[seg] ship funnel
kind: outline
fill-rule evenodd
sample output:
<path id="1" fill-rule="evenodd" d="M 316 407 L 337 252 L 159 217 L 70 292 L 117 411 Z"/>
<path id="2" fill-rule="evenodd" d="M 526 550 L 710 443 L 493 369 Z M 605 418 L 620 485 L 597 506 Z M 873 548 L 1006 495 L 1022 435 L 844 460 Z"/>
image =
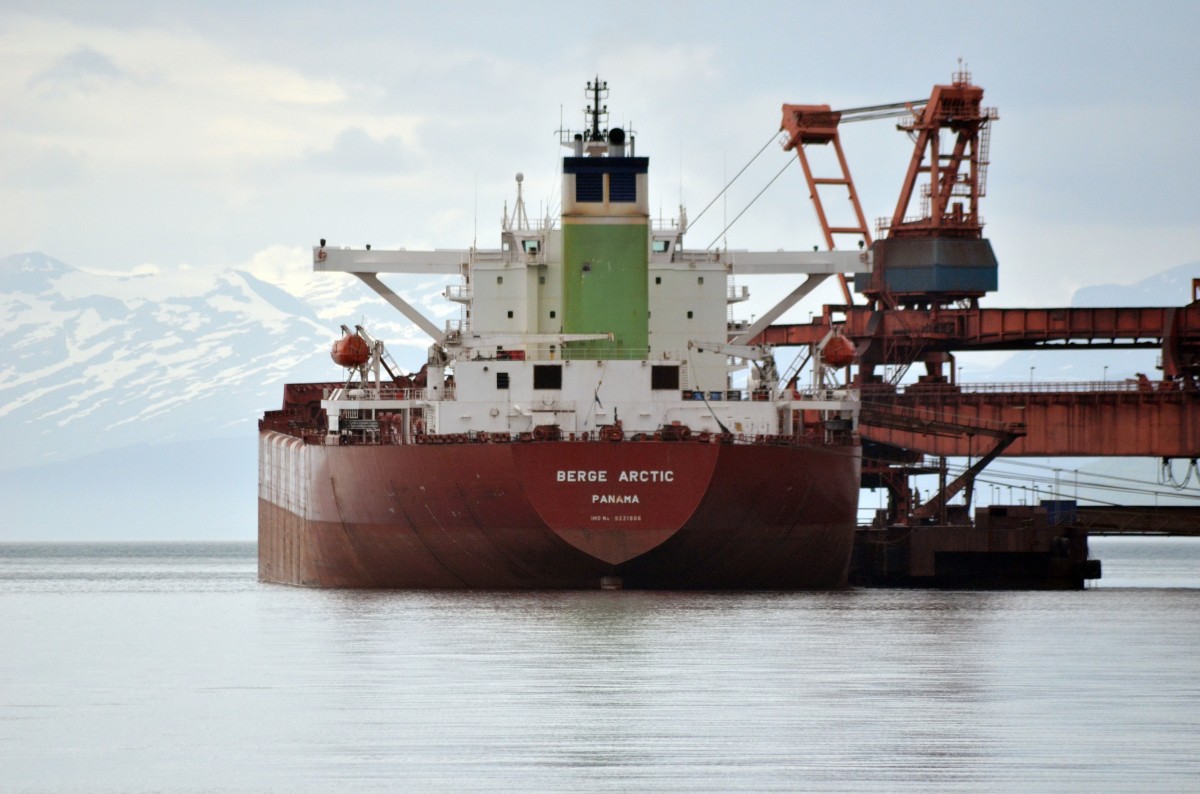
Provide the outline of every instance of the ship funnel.
<path id="1" fill-rule="evenodd" d="M 609 157 L 625 157 L 625 132 L 620 128 L 614 128 L 610 130 L 608 137 L 609 149 Z"/>

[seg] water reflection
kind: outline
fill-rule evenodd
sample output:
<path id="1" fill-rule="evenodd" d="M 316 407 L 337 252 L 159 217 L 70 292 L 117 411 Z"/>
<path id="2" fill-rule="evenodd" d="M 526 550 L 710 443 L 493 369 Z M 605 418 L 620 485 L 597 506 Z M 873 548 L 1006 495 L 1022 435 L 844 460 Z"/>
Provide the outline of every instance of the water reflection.
<path id="1" fill-rule="evenodd" d="M 887 771 L 892 783 L 928 781 L 930 767 L 967 775 L 994 742 L 974 717 L 985 675 L 977 657 L 991 594 L 849 592 L 812 594 L 536 593 L 481 594 L 345 593 L 317 595 L 337 632 L 338 667 L 366 664 L 375 674 L 368 701 L 358 706 L 378 722 L 396 718 L 408 729 L 444 736 L 472 749 L 471 757 L 524 758 L 536 766 L 575 771 L 569 785 L 595 785 L 609 768 L 640 769 L 656 781 L 703 783 L 714 774 L 733 776 L 762 765 L 812 778 L 815 768 Z M 350 732 L 342 753 L 360 745 L 364 738 Z M 823 785 L 835 783 L 840 773 L 817 776 Z"/>
<path id="2" fill-rule="evenodd" d="M 8 790 L 398 790 L 949 790 L 980 789 L 1131 790 L 1152 779 L 1159 789 L 1186 789 L 1199 777 L 1196 666 L 1200 653 L 1200 590 L 1104 590 L 1075 593 L 1001 593 L 855 590 L 835 593 L 456 593 L 325 591 L 257 584 L 252 549 L 0 549 L 0 630 L 7 642 L 0 660 L 0 759 Z"/>

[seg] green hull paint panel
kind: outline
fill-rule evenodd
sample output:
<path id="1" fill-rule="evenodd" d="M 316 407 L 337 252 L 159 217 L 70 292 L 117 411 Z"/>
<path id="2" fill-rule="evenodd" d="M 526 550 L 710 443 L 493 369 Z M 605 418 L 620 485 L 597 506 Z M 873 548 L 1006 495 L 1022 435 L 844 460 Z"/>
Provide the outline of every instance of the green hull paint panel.
<path id="1" fill-rule="evenodd" d="M 563 308 L 565 333 L 612 333 L 615 339 L 565 344 L 565 356 L 574 358 L 629 359 L 645 358 L 648 348 L 648 266 L 649 226 L 643 217 L 627 223 L 593 224 L 574 224 L 563 221 Z"/>

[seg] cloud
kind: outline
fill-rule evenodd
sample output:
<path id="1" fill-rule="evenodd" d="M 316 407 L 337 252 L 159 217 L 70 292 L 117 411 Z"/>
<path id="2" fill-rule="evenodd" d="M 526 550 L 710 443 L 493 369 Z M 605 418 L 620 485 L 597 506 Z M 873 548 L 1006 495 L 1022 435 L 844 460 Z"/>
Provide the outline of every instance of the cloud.
<path id="1" fill-rule="evenodd" d="M 90 47 L 84 46 L 57 59 L 47 67 L 30 76 L 25 85 L 34 92 L 55 93 L 77 90 L 87 93 L 99 90 L 104 83 L 129 77 L 108 56 Z"/>
<path id="2" fill-rule="evenodd" d="M 331 148 L 315 153 L 308 158 L 309 164 L 317 168 L 344 172 L 392 175 L 409 171 L 413 162 L 412 149 L 400 135 L 392 135 L 376 138 L 360 127 L 349 127 L 338 133 Z"/>
<path id="3" fill-rule="evenodd" d="M 291 246 L 275 245 L 255 253 L 249 262 L 241 263 L 238 268 L 245 271 L 262 280 L 283 288 L 295 295 L 303 295 L 312 280 L 312 253 L 310 249 Z"/>
<path id="4" fill-rule="evenodd" d="M 1197 233 L 1186 199 L 1195 176 L 1194 109 L 1187 87 L 1194 70 L 1185 39 L 1195 10 L 1183 3 L 1148 17 L 1133 10 L 1091 13 L 1082 28 L 1074 11 L 1025 3 L 1021 10 L 972 9 L 964 36 L 914 55 L 904 43 L 920 35 L 919 15 L 883 14 L 856 39 L 856 58 L 845 60 L 846 37 L 810 36 L 797 48 L 794 25 L 763 25 L 764 15 L 784 19 L 796 9 L 776 3 L 760 13 L 731 14 L 719 3 L 653 5 L 620 0 L 604 14 L 564 5 L 522 15 L 482 5 L 465 14 L 456 4 L 352 4 L 283 14 L 272 4 L 214 9 L 193 4 L 54 4 L 54 12 L 23 0 L 0 12 L 0 174 L 0 236 L 12 250 L 41 249 L 80 263 L 125 270 L 130 261 L 193 262 L 198 268 L 242 262 L 273 243 L 328 239 L 430 248 L 492 241 L 503 201 L 513 197 L 512 173 L 523 170 L 530 215 L 556 211 L 559 191 L 557 129 L 583 124 L 584 81 L 598 76 L 612 87 L 610 124 L 635 129 L 639 155 L 650 156 L 651 207 L 670 218 L 681 201 L 695 217 L 778 127 L 780 102 L 827 102 L 844 107 L 922 96 L 931 81 L 944 81 L 964 53 L 1001 111 L 984 210 L 1009 289 L 1024 279 L 1019 268 L 1074 269 L 1082 282 L 1130 257 L 1129 245 L 1094 251 L 1114 238 L 1185 252 Z M 752 248 L 808 248 L 822 238 L 795 158 L 791 167 L 729 232 L 730 245 Z M 912 149 L 909 140 L 885 124 L 848 126 L 843 142 L 868 218 L 890 214 Z M 703 247 L 789 160 L 777 149 L 767 151 L 698 223 L 687 244 Z M 1150 58 L 1116 60 L 1103 56 L 1134 29 L 1139 42 L 1161 37 Z M 808 30 L 836 27 L 841 10 L 812 6 L 802 14 Z M 1067 232 L 1081 218 L 1115 230 L 1080 242 Z M 1077 248 L 1074 254 L 1036 245 L 1044 233 Z M 1067 296 L 1041 278 L 1039 299 L 1060 302 Z M 636 10 L 645 23 L 632 30 L 626 20 Z M 1144 252 L 1130 261 L 1160 261 Z"/>
<path id="5" fill-rule="evenodd" d="M 125 170 L 211 174 L 215 166 L 225 170 L 239 161 L 290 160 L 323 147 L 350 121 L 345 110 L 313 112 L 313 108 L 340 108 L 348 95 L 336 81 L 315 77 L 223 48 L 220 41 L 165 29 L 91 27 L 25 17 L 0 31 L 0 101 L 6 108 L 6 119 L 0 123 L 0 143 L 9 150 L 56 145 L 103 171 Z"/>
<path id="6" fill-rule="evenodd" d="M 134 238 L 138 258 L 169 262 L 171 256 L 221 260 L 228 230 L 239 229 L 245 234 L 237 258 L 260 247 L 271 223 L 285 229 L 305 208 L 296 204 L 313 181 L 294 187 L 318 168 L 323 174 L 345 173 L 349 178 L 325 181 L 362 184 L 362 174 L 408 172 L 421 152 L 416 134 L 420 119 L 378 107 L 378 87 L 369 83 L 344 84 L 323 68 L 311 74 L 301 66 L 273 62 L 257 48 L 239 49 L 226 38 L 207 37 L 178 26 L 117 28 L 32 17 L 6 17 L 0 12 L 0 148 L 8 154 L 0 162 L 0 236 L 12 250 L 35 247 L 114 269 L 126 267 L 121 251 Z M 137 218 L 135 239 L 124 227 Z M 294 240 L 291 229 L 274 239 Z"/>
<path id="7" fill-rule="evenodd" d="M 60 145 L 40 146 L 32 143 L 23 152 L 19 146 L 13 152 L 19 156 L 0 158 L 0 179 L 7 185 L 24 189 L 49 188 L 59 188 L 78 184 L 84 180 L 87 172 L 87 157 L 72 152 Z"/>
<path id="8" fill-rule="evenodd" d="M 718 49 L 712 45 L 689 43 L 663 46 L 661 42 L 648 41 L 636 43 L 615 49 L 609 46 L 597 46 L 593 56 L 604 75 L 612 75 L 614 80 L 627 82 L 643 93 L 648 87 L 656 91 L 678 90 L 682 86 L 692 86 L 720 78 L 722 70 L 718 63 Z M 617 82 L 608 81 L 616 88 Z"/>

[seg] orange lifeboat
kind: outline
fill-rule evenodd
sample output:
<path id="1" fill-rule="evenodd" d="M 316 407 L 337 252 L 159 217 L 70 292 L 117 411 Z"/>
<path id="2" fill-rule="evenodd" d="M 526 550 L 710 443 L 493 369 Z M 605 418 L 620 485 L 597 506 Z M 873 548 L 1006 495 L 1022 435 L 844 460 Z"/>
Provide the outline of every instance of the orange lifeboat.
<path id="1" fill-rule="evenodd" d="M 856 359 L 856 351 L 853 342 L 842 334 L 837 334 L 830 339 L 822 351 L 822 359 L 826 365 L 837 368 L 849 366 Z"/>
<path id="2" fill-rule="evenodd" d="M 360 368 L 370 360 L 370 347 L 364 339 L 354 334 L 347 334 L 333 344 L 331 354 L 333 361 L 340 366 L 346 368 Z"/>

